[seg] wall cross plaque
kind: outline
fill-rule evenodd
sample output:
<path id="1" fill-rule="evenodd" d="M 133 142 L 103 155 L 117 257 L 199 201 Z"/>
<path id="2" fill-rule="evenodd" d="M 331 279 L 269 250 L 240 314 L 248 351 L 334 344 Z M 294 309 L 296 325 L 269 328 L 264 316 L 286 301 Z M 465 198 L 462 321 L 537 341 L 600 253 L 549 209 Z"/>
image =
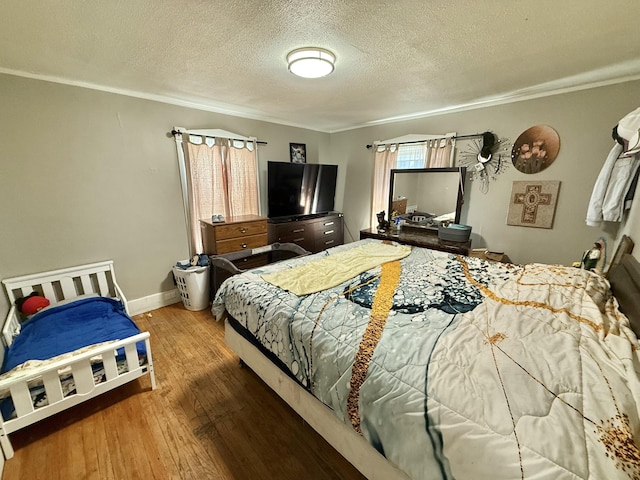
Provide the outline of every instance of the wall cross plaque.
<path id="1" fill-rule="evenodd" d="M 555 212 L 560 183 L 559 181 L 514 181 L 513 183 L 508 212 L 507 221 L 507 225 L 524 226 L 542 228 L 552 228 Z"/>

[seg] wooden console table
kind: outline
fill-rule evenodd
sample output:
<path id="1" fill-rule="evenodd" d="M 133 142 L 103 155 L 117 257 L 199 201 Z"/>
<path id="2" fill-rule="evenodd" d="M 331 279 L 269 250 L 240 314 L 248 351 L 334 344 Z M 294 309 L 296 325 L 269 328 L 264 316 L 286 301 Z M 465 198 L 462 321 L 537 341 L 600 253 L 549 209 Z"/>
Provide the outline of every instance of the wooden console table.
<path id="1" fill-rule="evenodd" d="M 455 254 L 468 255 L 471 248 L 471 242 L 470 238 L 467 242 L 455 242 L 438 239 L 437 231 L 424 233 L 420 232 L 399 230 L 391 230 L 384 233 L 378 233 L 377 228 L 365 229 L 360 231 L 360 239 L 371 238 L 382 240 L 388 240 L 403 244 L 411 245 Z"/>

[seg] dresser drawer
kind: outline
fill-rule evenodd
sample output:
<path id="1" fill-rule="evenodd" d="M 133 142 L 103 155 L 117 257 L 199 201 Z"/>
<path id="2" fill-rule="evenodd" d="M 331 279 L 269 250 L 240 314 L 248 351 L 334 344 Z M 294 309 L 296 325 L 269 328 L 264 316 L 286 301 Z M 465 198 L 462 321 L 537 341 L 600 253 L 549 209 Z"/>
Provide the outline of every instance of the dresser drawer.
<path id="1" fill-rule="evenodd" d="M 295 237 L 299 238 L 311 235 L 313 234 L 313 225 L 301 224 L 295 222 L 289 223 L 276 225 L 275 229 L 275 233 L 277 237 L 282 238 L 291 238 Z"/>
<path id="2" fill-rule="evenodd" d="M 269 253 L 265 253 L 241 259 L 232 262 L 236 267 L 242 270 L 247 270 L 269 264 Z M 232 273 L 222 268 L 213 267 L 213 288 L 212 290 L 214 294 L 218 289 L 224 280 L 225 280 L 233 275 Z"/>
<path id="3" fill-rule="evenodd" d="M 342 230 L 342 224 L 341 219 L 335 217 L 327 219 L 324 219 L 315 223 L 315 233 L 316 237 L 319 237 L 330 232 L 334 232 L 338 230 Z"/>
<path id="4" fill-rule="evenodd" d="M 269 253 L 262 253 L 264 254 L 255 255 L 241 259 L 233 261 L 234 265 L 239 269 L 246 270 L 258 267 L 267 265 L 269 262 Z"/>
<path id="5" fill-rule="evenodd" d="M 282 243 L 294 243 L 309 251 L 313 251 L 314 241 L 314 236 L 313 225 L 301 224 L 297 222 L 281 224 L 276 225 L 270 230 L 269 237 L 269 243 L 273 243 L 277 242 Z"/>
<path id="6" fill-rule="evenodd" d="M 247 222 L 215 226 L 215 235 L 216 241 L 262 234 L 266 234 L 267 230 L 267 226 L 266 221 L 260 221 L 256 222 Z"/>
<path id="7" fill-rule="evenodd" d="M 309 235 L 305 236 L 299 236 L 295 234 L 291 234 L 293 235 L 279 237 L 274 241 L 281 243 L 293 243 L 298 245 L 306 250 L 312 252 L 314 247 L 314 241 L 313 237 Z"/>
<path id="8" fill-rule="evenodd" d="M 200 220 L 200 224 L 204 253 L 211 255 L 214 254 L 221 254 L 266 245 L 267 229 L 267 219 L 256 215 L 244 215 L 229 218 L 223 223 L 213 223 L 208 220 Z M 248 239 L 251 237 L 259 237 L 255 238 Z"/>
<path id="9" fill-rule="evenodd" d="M 316 251 L 321 251 L 334 246 L 342 245 L 344 240 L 343 235 L 343 223 L 341 217 L 329 217 L 315 223 L 315 247 Z"/>
<path id="10" fill-rule="evenodd" d="M 287 242 L 294 242 L 294 243 L 303 241 L 308 238 L 313 238 L 313 235 L 303 232 L 284 231 L 286 232 L 276 232 L 275 239 L 274 237 L 274 242 L 278 242 L 282 243 Z"/>
<path id="11" fill-rule="evenodd" d="M 315 241 L 315 251 L 321 251 L 334 246 L 342 245 L 343 241 L 341 228 L 334 230 L 328 230 L 324 232 L 317 234 Z"/>
<path id="12" fill-rule="evenodd" d="M 237 238 L 233 238 L 225 240 L 220 240 L 215 242 L 215 248 L 216 254 L 224 254 L 243 250 L 247 249 L 251 249 L 267 245 L 267 234 L 265 233 L 258 235 L 245 236 Z"/>

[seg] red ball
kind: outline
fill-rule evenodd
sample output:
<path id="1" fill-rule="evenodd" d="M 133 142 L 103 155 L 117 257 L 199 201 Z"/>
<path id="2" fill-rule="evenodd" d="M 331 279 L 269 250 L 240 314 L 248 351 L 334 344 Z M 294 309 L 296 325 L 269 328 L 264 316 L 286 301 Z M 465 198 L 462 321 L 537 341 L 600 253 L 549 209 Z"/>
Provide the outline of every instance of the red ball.
<path id="1" fill-rule="evenodd" d="M 50 304 L 49 300 L 44 297 L 40 296 L 32 296 L 27 298 L 22 305 L 21 310 L 25 315 L 31 315 L 36 313 Z"/>

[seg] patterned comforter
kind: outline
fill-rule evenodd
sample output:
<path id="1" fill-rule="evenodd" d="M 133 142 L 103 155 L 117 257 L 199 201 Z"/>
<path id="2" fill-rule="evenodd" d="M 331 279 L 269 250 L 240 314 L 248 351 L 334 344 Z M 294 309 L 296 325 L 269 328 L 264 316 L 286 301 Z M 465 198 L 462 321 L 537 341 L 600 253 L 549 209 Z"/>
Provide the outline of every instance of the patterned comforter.
<path id="1" fill-rule="evenodd" d="M 298 381 L 412 479 L 571 479 L 582 478 L 605 479 L 640 478 L 640 421 L 638 407 L 640 396 L 638 340 L 612 298 L 606 281 L 595 274 L 575 268 L 534 264 L 522 266 L 495 263 L 415 247 L 409 256 L 366 271 L 334 288 L 299 297 L 265 282 L 260 275 L 289 268 L 375 240 L 363 240 L 314 255 L 280 262 L 229 278 L 219 289 L 211 311 L 218 317 L 226 310 L 289 369 Z"/>

